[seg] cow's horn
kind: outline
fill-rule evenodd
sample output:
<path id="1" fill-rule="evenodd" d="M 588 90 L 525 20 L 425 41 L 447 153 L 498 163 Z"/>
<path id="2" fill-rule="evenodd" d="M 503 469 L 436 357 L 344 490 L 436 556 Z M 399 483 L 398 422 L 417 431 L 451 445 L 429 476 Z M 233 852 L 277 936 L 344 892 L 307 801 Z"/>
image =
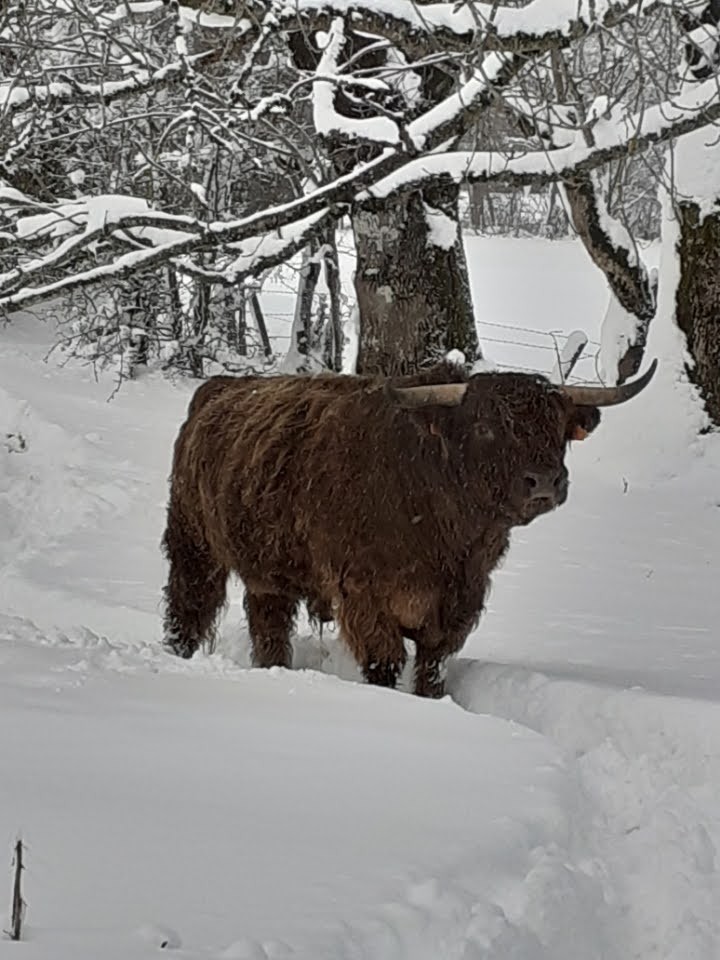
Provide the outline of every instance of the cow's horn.
<path id="1" fill-rule="evenodd" d="M 393 389 L 393 394 L 401 405 L 405 407 L 418 407 L 428 405 L 455 406 L 460 404 L 467 388 L 467 383 L 452 383 L 448 384 L 436 384 Z"/>
<path id="2" fill-rule="evenodd" d="M 611 387 L 577 386 L 565 386 L 561 388 L 563 394 L 573 401 L 577 406 L 607 406 L 621 404 L 633 398 L 646 388 L 652 379 L 657 367 L 657 360 L 654 359 L 647 372 L 634 381 L 617 386 Z"/>

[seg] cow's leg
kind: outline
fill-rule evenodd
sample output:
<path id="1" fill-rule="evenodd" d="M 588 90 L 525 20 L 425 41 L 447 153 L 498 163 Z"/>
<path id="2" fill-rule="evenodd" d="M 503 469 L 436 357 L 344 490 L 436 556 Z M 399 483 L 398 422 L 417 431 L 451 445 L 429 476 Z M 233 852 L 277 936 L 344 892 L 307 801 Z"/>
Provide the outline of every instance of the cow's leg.
<path id="1" fill-rule="evenodd" d="M 414 673 L 414 693 L 418 696 L 439 699 L 445 695 L 445 678 L 447 658 L 440 656 L 437 651 L 418 648 L 416 653 Z"/>
<path id="2" fill-rule="evenodd" d="M 252 646 L 253 665 L 257 667 L 268 667 L 277 666 L 290 668 L 292 664 L 292 649 L 290 637 L 298 605 L 297 598 L 275 594 L 255 593 L 246 589 L 244 602 Z"/>
<path id="3" fill-rule="evenodd" d="M 164 635 L 166 644 L 178 655 L 185 658 L 191 658 L 203 642 L 213 640 L 215 622 L 226 600 L 227 570 L 213 560 L 207 544 L 199 543 L 186 533 L 187 528 L 185 524 L 170 517 L 163 539 L 163 548 L 169 563 L 169 571 L 167 583 L 164 589 L 165 612 L 164 617 Z"/>
<path id="4" fill-rule="evenodd" d="M 371 598 L 344 598 L 338 616 L 342 636 L 362 670 L 366 681 L 370 684 L 394 688 L 404 667 L 407 656 L 399 624 L 391 618 L 379 613 Z"/>
<path id="5" fill-rule="evenodd" d="M 467 619 L 448 625 L 443 629 L 437 628 L 431 629 L 427 628 L 417 631 L 415 636 L 416 652 L 414 679 L 414 693 L 419 696 L 430 698 L 439 699 L 445 695 L 445 682 L 448 660 L 462 648 L 476 621 L 476 617 L 468 617 Z"/>
<path id="6" fill-rule="evenodd" d="M 436 650 L 417 647 L 414 676 L 414 693 L 419 696 L 428 698 L 441 699 L 445 694 L 445 684 L 448 656 L 442 654 Z"/>

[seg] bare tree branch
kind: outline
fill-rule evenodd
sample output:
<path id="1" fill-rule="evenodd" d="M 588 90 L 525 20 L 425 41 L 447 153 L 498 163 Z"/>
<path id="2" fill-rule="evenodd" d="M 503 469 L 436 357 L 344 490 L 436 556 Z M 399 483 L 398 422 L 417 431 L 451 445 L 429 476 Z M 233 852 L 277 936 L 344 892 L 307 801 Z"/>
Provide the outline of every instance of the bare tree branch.
<path id="1" fill-rule="evenodd" d="M 124 98 L 151 90 L 159 90 L 180 83 L 184 77 L 184 64 L 179 60 L 152 71 L 141 71 L 125 79 L 93 84 L 81 82 L 67 76 L 50 84 L 0 86 L 0 111 L 5 115 L 17 113 L 37 105 L 109 105 Z M 215 51 L 207 51 L 190 58 L 197 63 L 214 59 Z"/>
<path id="2" fill-rule="evenodd" d="M 296 0 L 291 5 L 275 0 L 277 21 L 289 30 L 294 19 L 304 31 L 329 31 L 333 17 L 350 16 L 354 30 L 383 36 L 413 59 L 440 51 L 467 52 L 477 49 L 515 53 L 532 53 L 560 46 L 567 46 L 597 26 L 612 27 L 629 16 L 650 13 L 663 0 L 621 0 L 596 7 L 592 0 L 534 0 L 522 7 L 498 6 L 493 3 L 474 2 L 470 4 L 443 3 L 421 4 L 406 0 L 401 3 L 390 3 L 385 0 Z M 217 26 L 222 26 L 223 14 L 227 28 L 238 29 L 238 18 L 227 14 L 227 5 L 220 0 L 185 0 L 184 9 L 206 15 L 215 13 Z M 238 17 L 246 7 L 240 0 L 236 0 Z"/>
<path id="3" fill-rule="evenodd" d="M 604 130 L 593 147 L 570 146 L 553 152 L 539 151 L 507 160 L 499 167 L 497 153 L 462 152 L 432 154 L 408 161 L 400 150 L 388 148 L 378 157 L 304 196 L 278 207 L 267 209 L 240 220 L 203 225 L 195 236 L 182 236 L 149 249 L 125 254 L 112 264 L 100 266 L 50 285 L 22 289 L 0 299 L 0 306 L 10 307 L 42 300 L 66 286 L 83 286 L 119 272 L 123 275 L 163 263 L 169 259 L 263 236 L 290 226 L 334 205 L 334 216 L 339 216 L 353 201 L 382 199 L 397 191 L 418 185 L 428 178 L 508 183 L 518 186 L 571 180 L 632 151 L 639 152 L 653 144 L 665 142 L 708 125 L 720 118 L 720 101 L 715 80 L 711 79 L 695 87 L 692 100 L 685 103 L 665 103 L 649 109 L 627 123 Z M 115 230 L 147 222 L 146 218 L 117 216 Z M 254 276 L 261 268 L 249 267 L 245 274 Z"/>
<path id="4" fill-rule="evenodd" d="M 502 157 L 497 152 L 461 151 L 445 154 L 440 152 L 412 159 L 365 191 L 358 199 L 384 198 L 399 190 L 414 187 L 430 177 L 444 176 L 456 182 L 503 183 L 519 187 L 545 184 L 570 179 L 601 167 L 620 157 L 643 152 L 653 145 L 665 143 L 720 121 L 720 91 L 714 78 L 698 85 L 692 98 L 683 103 L 680 99 L 659 104 L 603 129 L 594 146 L 571 145 L 554 151 L 534 151 L 515 157 Z"/>
<path id="5" fill-rule="evenodd" d="M 337 217 L 337 211 L 330 209 L 309 217 L 304 222 L 295 220 L 288 229 L 278 228 L 276 236 L 265 234 L 258 236 L 246 237 L 234 261 L 222 271 L 206 271 L 190 262 L 181 260 L 174 265 L 178 271 L 226 285 L 235 285 L 247 277 L 255 276 L 286 261 L 307 245 L 312 238 L 323 235 Z M 25 287 L 9 295 L 0 297 L 0 308 L 8 311 L 41 302 L 59 294 L 89 286 L 105 279 L 119 280 L 151 267 L 156 267 L 184 254 L 218 248 L 219 243 L 203 244 L 200 238 L 192 237 L 158 246 L 129 252 L 110 263 L 97 266 L 36 287 Z"/>

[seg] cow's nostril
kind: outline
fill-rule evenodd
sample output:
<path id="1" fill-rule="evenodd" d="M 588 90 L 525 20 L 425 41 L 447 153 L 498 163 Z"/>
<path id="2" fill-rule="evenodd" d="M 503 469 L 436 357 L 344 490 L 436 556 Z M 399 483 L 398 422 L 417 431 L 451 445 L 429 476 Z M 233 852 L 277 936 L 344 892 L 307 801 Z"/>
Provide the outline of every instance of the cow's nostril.
<path id="1" fill-rule="evenodd" d="M 541 470 L 537 471 L 527 471 L 523 477 L 525 484 L 526 496 L 531 499 L 553 500 L 561 494 L 566 482 L 564 471 Z"/>

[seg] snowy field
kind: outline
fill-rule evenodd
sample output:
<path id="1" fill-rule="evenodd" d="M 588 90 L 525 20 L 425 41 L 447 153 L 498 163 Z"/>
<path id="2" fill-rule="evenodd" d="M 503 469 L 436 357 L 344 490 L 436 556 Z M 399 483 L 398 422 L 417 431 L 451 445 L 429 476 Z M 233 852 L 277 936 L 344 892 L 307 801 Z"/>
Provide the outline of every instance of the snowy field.
<path id="1" fill-rule="evenodd" d="M 239 592 L 234 591 L 218 654 L 183 663 L 160 650 L 159 598 L 165 570 L 159 552 L 172 444 L 193 386 L 150 377 L 128 385 L 110 402 L 111 380 L 96 383 L 88 369 L 43 362 L 53 331 L 33 319 L 23 318 L 0 331 L 0 856 L 8 862 L 6 897 L 0 885 L 0 916 L 10 902 L 11 844 L 21 832 L 26 849 L 27 940 L 19 945 L 0 939 L 0 960 L 146 960 L 165 950 L 188 960 L 713 960 L 720 956 L 720 595 L 717 571 L 720 542 L 720 452 L 717 436 L 696 437 L 702 414 L 680 374 L 678 343 L 666 320 L 657 320 L 649 349 L 662 362 L 652 387 L 626 408 L 608 411 L 597 433 L 567 457 L 573 483 L 567 505 L 518 532 L 495 585 L 487 615 L 450 672 L 450 698 L 437 703 L 363 686 L 331 630 L 315 637 L 300 623 L 294 671 L 250 671 Z M 596 341 L 608 298 L 603 280 L 575 243 L 472 239 L 468 245 L 479 322 L 555 331 L 582 329 Z M 488 342 L 487 354 L 498 362 L 550 369 L 545 350 Z"/>

